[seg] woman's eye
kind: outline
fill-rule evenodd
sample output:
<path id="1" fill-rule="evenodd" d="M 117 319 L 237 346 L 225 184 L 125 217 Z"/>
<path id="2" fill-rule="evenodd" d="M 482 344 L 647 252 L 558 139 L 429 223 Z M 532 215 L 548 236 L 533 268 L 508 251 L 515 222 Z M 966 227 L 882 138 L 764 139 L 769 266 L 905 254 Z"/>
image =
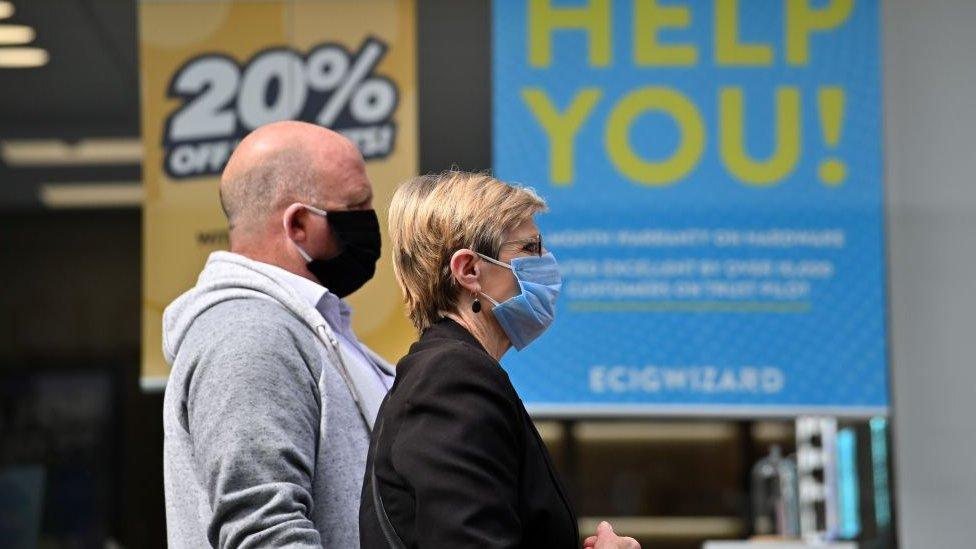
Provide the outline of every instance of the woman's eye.
<path id="1" fill-rule="evenodd" d="M 531 242 L 524 245 L 523 250 L 528 253 L 538 255 L 539 253 L 539 243 Z"/>

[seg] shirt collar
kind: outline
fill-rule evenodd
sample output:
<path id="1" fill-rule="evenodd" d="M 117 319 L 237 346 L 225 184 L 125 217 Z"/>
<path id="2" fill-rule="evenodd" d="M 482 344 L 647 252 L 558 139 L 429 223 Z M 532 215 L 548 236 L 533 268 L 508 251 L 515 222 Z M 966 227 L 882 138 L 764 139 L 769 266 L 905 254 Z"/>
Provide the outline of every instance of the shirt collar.
<path id="1" fill-rule="evenodd" d="M 316 282 L 271 264 L 275 278 L 281 283 L 291 288 L 305 301 L 319 312 L 331 327 L 348 337 L 351 324 L 351 309 L 347 303 Z"/>
<path id="2" fill-rule="evenodd" d="M 328 291 L 325 287 L 309 279 L 293 273 L 275 265 L 268 264 L 272 267 L 273 274 L 278 281 L 292 289 L 305 301 L 314 308 L 318 308 L 317 306 L 319 302 Z"/>

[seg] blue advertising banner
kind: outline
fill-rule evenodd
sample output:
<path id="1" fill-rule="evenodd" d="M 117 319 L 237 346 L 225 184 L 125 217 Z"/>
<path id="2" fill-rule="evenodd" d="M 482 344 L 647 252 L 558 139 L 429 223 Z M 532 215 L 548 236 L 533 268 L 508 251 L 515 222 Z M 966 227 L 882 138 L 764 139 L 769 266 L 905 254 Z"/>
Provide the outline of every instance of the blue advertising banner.
<path id="1" fill-rule="evenodd" d="M 828 413 L 860 416 L 887 412 L 886 307 L 883 237 L 879 5 L 875 0 L 563 0 L 496 0 L 493 5 L 493 150 L 496 177 L 535 188 L 548 202 L 551 212 L 537 216 L 547 247 L 557 256 L 565 277 L 556 323 L 539 341 L 502 361 L 531 412 L 546 414 L 654 414 L 759 416 Z"/>

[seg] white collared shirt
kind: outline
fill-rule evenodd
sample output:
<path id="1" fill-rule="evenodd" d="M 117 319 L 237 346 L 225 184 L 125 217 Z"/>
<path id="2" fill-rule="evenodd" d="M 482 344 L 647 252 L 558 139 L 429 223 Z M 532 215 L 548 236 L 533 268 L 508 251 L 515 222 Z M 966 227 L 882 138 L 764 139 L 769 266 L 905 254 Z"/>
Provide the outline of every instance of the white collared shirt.
<path id="1" fill-rule="evenodd" d="M 329 291 L 323 286 L 311 280 L 271 264 L 278 281 L 295 290 L 297 294 L 317 310 L 335 333 L 343 355 L 351 358 L 353 363 L 346 366 L 352 376 L 369 378 L 380 401 L 392 385 L 394 377 L 386 373 L 370 358 L 363 345 L 354 334 L 351 325 L 351 309 L 346 302 Z M 369 394 L 363 396 L 369 399 Z"/>

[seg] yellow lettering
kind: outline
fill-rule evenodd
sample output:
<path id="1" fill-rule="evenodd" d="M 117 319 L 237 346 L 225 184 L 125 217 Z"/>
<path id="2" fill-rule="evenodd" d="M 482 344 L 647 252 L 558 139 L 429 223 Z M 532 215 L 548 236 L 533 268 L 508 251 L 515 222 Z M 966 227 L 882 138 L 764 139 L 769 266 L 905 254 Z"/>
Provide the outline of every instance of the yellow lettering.
<path id="1" fill-rule="evenodd" d="M 697 61 L 697 48 L 692 45 L 672 45 L 666 46 L 659 43 L 657 33 L 664 28 L 687 28 L 691 23 L 691 15 L 688 7 L 678 6 L 661 7 L 655 0 L 634 0 L 635 6 L 634 27 L 634 58 L 637 65 L 694 66 Z"/>
<path id="2" fill-rule="evenodd" d="M 789 65 L 806 65 L 809 61 L 809 40 L 812 33 L 835 28 L 844 22 L 849 16 L 852 10 L 853 0 L 832 0 L 829 5 L 821 9 L 814 9 L 808 4 L 809 0 L 787 0 L 786 9 L 786 60 Z"/>
<path id="3" fill-rule="evenodd" d="M 770 66 L 773 62 L 773 51 L 771 46 L 767 44 L 746 44 L 739 41 L 739 17 L 738 0 L 717 0 L 715 6 L 715 22 L 716 30 L 715 53 L 716 60 L 719 65 L 742 66 Z"/>
<path id="4" fill-rule="evenodd" d="M 697 164 L 704 150 L 705 140 L 704 126 L 699 111 L 689 99 L 673 89 L 661 87 L 644 87 L 636 90 L 627 95 L 616 105 L 608 120 L 606 132 L 606 147 L 610 160 L 619 171 L 631 180 L 647 185 L 660 186 L 674 183 L 689 173 Z M 629 136 L 631 127 L 636 117 L 650 111 L 661 111 L 671 116 L 679 128 L 680 137 L 678 146 L 669 158 L 658 162 L 646 161 L 634 152 Z"/>
<path id="5" fill-rule="evenodd" d="M 563 185 L 571 183 L 573 179 L 574 140 L 580 128 L 602 95 L 598 88 L 583 88 L 562 113 L 558 112 L 545 92 L 537 88 L 527 88 L 522 91 L 522 97 L 548 135 L 550 144 L 550 179 L 554 184 Z"/>
<path id="6" fill-rule="evenodd" d="M 776 95 L 776 134 L 773 141 L 777 144 L 774 152 L 768 159 L 761 161 L 751 158 L 745 150 L 745 138 L 743 93 L 741 88 L 731 87 L 720 90 L 720 155 L 727 169 L 739 179 L 750 185 L 765 186 L 775 184 L 793 171 L 799 156 L 800 144 L 800 94 L 796 87 L 783 87 L 778 89 Z M 753 120 L 766 118 L 753 116 Z"/>
<path id="7" fill-rule="evenodd" d="M 529 64 L 534 67 L 548 67 L 552 61 L 552 35 L 554 31 L 564 29 L 578 29 L 586 32 L 588 40 L 589 62 L 591 66 L 606 66 L 610 64 L 611 56 L 611 13 L 609 0 L 591 0 L 587 6 L 577 8 L 553 7 L 550 0 L 530 0 L 528 17 L 529 35 Z"/>

